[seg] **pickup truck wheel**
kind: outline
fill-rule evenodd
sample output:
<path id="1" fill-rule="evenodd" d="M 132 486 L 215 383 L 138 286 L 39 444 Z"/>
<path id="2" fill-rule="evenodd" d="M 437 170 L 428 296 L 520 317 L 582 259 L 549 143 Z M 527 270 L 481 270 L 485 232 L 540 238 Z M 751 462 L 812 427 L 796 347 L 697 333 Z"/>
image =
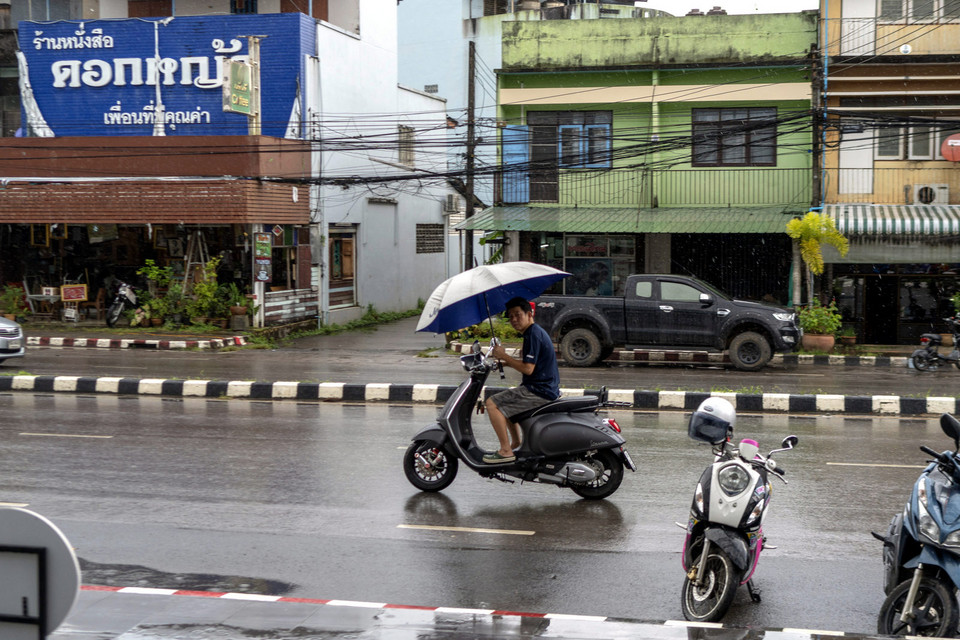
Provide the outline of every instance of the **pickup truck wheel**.
<path id="1" fill-rule="evenodd" d="M 595 365 L 601 358 L 601 347 L 600 340 L 593 331 L 583 328 L 578 328 L 570 331 L 562 339 L 560 345 L 561 356 L 568 365 L 579 367 L 585 367 Z"/>
<path id="2" fill-rule="evenodd" d="M 731 361 L 737 369 L 749 371 L 759 370 L 770 361 L 772 354 L 771 346 L 765 337 L 756 332 L 748 331 L 735 336 L 729 346 L 729 356 Z"/>

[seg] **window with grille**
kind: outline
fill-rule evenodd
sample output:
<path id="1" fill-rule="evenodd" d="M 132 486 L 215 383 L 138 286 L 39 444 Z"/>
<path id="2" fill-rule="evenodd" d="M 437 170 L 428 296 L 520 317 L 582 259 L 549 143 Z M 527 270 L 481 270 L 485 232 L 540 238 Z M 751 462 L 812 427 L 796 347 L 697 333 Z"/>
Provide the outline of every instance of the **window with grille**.
<path id="1" fill-rule="evenodd" d="M 484 0 L 483 4 L 484 16 L 488 16 L 508 13 L 509 11 L 510 0 Z"/>
<path id="2" fill-rule="evenodd" d="M 692 131 L 693 137 L 692 166 L 776 166 L 776 108 L 754 108 L 692 109 Z"/>
<path id="3" fill-rule="evenodd" d="M 232 14 L 254 14 L 258 13 L 258 8 L 257 6 L 258 0 L 231 0 L 230 5 Z"/>
<path id="4" fill-rule="evenodd" d="M 879 21 L 887 23 L 894 23 L 953 22 L 960 21 L 960 0 L 878 0 L 878 9 Z"/>
<path id="5" fill-rule="evenodd" d="M 444 253 L 444 224 L 416 224 L 416 254 L 435 253 Z"/>

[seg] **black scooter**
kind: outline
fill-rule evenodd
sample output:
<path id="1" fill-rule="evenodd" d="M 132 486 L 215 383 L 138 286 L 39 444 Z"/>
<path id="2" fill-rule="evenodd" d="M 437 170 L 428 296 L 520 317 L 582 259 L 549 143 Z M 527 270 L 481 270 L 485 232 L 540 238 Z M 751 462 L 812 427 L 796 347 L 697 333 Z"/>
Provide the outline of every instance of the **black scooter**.
<path id="1" fill-rule="evenodd" d="M 941 363 L 953 364 L 960 370 L 960 351 L 958 347 L 960 343 L 960 321 L 955 316 L 943 319 L 950 328 L 953 336 L 954 349 L 947 355 L 940 354 L 938 348 L 942 343 L 942 335 L 935 333 L 923 333 L 920 339 L 922 348 L 914 351 L 911 355 L 911 362 L 918 371 L 936 371 Z"/>
<path id="2" fill-rule="evenodd" d="M 528 482 L 549 483 L 569 488 L 585 499 L 603 499 L 613 494 L 621 484 L 624 466 L 635 472 L 636 467 L 625 449 L 619 426 L 614 419 L 602 419 L 596 414 L 600 407 L 617 405 L 597 396 L 566 397 L 513 417 L 520 426 L 523 438 L 515 460 L 506 463 L 488 464 L 481 461 L 485 451 L 478 446 L 471 424 L 471 415 L 476 407 L 479 414 L 483 405 L 478 400 L 486 380 L 497 362 L 482 355 L 479 344 L 475 342 L 470 355 L 461 356 L 461 363 L 471 376 L 458 386 L 439 413 L 437 423 L 425 428 L 415 435 L 404 456 L 403 466 L 406 477 L 419 490 L 431 492 L 441 491 L 452 483 L 458 471 L 460 460 L 483 477 L 512 483 L 514 478 Z"/>
<path id="3" fill-rule="evenodd" d="M 110 327 L 114 327 L 126 309 L 135 309 L 137 305 L 137 300 L 136 295 L 132 286 L 124 282 L 119 282 L 116 295 L 106 314 L 106 324 Z"/>

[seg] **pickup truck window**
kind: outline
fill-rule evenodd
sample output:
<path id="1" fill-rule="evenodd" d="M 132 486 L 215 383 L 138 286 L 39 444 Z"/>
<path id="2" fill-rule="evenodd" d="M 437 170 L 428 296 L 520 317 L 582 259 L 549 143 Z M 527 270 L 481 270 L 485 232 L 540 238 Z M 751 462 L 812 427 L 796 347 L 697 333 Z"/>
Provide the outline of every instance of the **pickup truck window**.
<path id="1" fill-rule="evenodd" d="M 686 302 L 699 302 L 700 290 L 685 284 L 673 282 L 661 282 L 661 298 L 663 301 Z"/>
<path id="2" fill-rule="evenodd" d="M 636 283 L 636 297 L 641 298 L 646 298 L 648 299 L 652 297 L 653 283 L 650 281 L 642 281 Z"/>

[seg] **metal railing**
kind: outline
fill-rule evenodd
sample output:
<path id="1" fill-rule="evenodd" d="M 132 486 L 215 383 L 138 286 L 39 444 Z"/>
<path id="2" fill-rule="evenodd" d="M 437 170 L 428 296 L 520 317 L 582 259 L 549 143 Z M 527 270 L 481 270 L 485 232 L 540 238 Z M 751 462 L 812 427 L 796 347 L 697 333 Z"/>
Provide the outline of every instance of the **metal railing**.
<path id="1" fill-rule="evenodd" d="M 504 204 L 555 204 L 561 206 L 631 207 L 704 206 L 748 206 L 795 205 L 806 206 L 811 203 L 813 174 L 811 169 L 750 168 L 746 169 L 608 170 L 559 170 L 551 176 L 532 174 L 527 202 L 510 202 L 500 197 L 503 193 L 501 175 L 495 182 L 495 200 Z"/>

